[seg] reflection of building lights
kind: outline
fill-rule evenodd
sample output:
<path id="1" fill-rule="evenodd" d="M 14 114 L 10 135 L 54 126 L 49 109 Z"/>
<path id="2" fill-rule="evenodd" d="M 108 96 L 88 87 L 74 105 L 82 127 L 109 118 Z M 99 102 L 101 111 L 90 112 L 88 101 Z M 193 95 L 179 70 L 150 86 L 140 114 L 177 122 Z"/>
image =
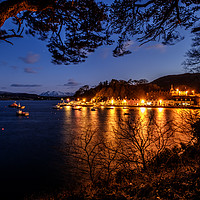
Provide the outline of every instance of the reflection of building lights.
<path id="1" fill-rule="evenodd" d="M 161 112 L 163 111 L 163 108 L 158 108 L 158 111 Z"/>
<path id="2" fill-rule="evenodd" d="M 151 105 L 151 102 L 147 102 L 147 105 Z"/>
<path id="3" fill-rule="evenodd" d="M 146 109 L 147 108 L 141 107 L 140 109 L 141 113 L 144 113 Z"/>

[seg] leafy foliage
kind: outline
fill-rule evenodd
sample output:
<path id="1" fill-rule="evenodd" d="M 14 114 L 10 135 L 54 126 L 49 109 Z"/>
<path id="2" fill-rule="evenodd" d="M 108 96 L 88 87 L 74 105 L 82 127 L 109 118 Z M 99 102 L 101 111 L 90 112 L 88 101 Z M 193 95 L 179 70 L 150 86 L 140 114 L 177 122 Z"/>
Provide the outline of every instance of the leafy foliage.
<path id="1" fill-rule="evenodd" d="M 195 37 L 193 39 L 192 49 L 189 50 L 186 54 L 186 59 L 182 64 L 186 70 L 186 71 L 195 72 L 200 72 L 200 32 L 196 32 L 195 35 Z"/>
<path id="2" fill-rule="evenodd" d="M 43 3 L 43 1 L 33 1 L 33 0 L 28 2 L 32 5 L 24 8 L 23 12 L 16 13 L 18 17 L 14 18 L 14 23 L 19 26 L 20 30 L 25 23 L 26 33 L 38 38 L 42 40 L 47 40 L 48 44 L 47 46 L 49 50 L 52 55 L 52 62 L 56 64 L 63 64 L 67 65 L 71 63 L 76 64 L 85 61 L 85 60 L 91 52 L 94 52 L 96 48 L 104 44 L 110 44 L 111 40 L 108 39 L 105 28 L 103 24 L 107 21 L 106 10 L 106 6 L 102 3 L 97 3 L 93 0 L 73 1 L 63 0 L 55 1 L 51 7 L 42 5 L 43 9 L 36 8 L 34 7 L 36 3 L 40 7 Z M 2 30 L 0 39 L 7 39 L 8 35 L 8 31 Z M 31 10 L 31 6 L 36 10 L 33 11 Z M 19 33 L 20 37 L 23 36 Z"/>
<path id="3" fill-rule="evenodd" d="M 63 64 L 68 65 L 71 63 L 76 64 L 85 61 L 89 54 L 95 51 L 95 49 L 104 44 L 109 45 L 114 42 L 110 39 L 113 34 L 119 34 L 117 46 L 113 52 L 114 57 L 130 54 L 129 46 L 132 44 L 132 40 L 137 40 L 141 45 L 151 41 L 160 41 L 166 45 L 172 45 L 184 38 L 180 33 L 184 29 L 190 29 L 197 35 L 194 39 L 194 46 L 186 55 L 188 59 L 184 62 L 185 69 L 192 71 L 199 71 L 199 33 L 200 29 L 198 24 L 200 19 L 198 14 L 200 9 L 199 1 L 195 0 L 160 0 L 156 1 L 152 0 L 114 0 L 109 7 L 102 2 L 93 0 L 85 0 L 81 1 L 77 0 L 42 0 L 7 0 L 0 3 L 0 28 L 7 19 L 13 17 L 15 25 L 18 25 L 18 30 L 0 30 L 0 39 L 13 44 L 9 39 L 15 37 L 22 37 L 23 30 L 25 29 L 27 33 L 39 38 L 39 39 L 48 41 L 47 47 L 52 55 L 52 62 L 56 64 Z"/>

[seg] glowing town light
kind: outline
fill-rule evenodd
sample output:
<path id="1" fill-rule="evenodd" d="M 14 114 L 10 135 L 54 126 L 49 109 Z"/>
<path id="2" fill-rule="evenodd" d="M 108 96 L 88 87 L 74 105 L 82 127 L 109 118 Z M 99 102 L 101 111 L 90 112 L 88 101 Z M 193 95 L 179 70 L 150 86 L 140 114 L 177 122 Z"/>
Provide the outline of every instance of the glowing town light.
<path id="1" fill-rule="evenodd" d="M 163 111 L 163 108 L 158 108 L 158 111 L 161 112 Z"/>
<path id="2" fill-rule="evenodd" d="M 194 90 L 192 90 L 192 94 L 194 95 Z"/>
<path id="3" fill-rule="evenodd" d="M 142 99 L 141 102 L 143 104 L 146 102 Z"/>
<path id="4" fill-rule="evenodd" d="M 69 100 L 71 99 L 67 98 L 67 102 L 71 101 Z"/>
<path id="5" fill-rule="evenodd" d="M 83 101 L 84 102 L 87 100 L 84 98 Z"/>
<path id="6" fill-rule="evenodd" d="M 123 100 L 124 103 L 126 103 L 126 100 Z"/>
<path id="7" fill-rule="evenodd" d="M 186 91 L 186 96 L 188 93 L 188 91 Z"/>
<path id="8" fill-rule="evenodd" d="M 160 106 L 162 104 L 162 100 L 159 100 Z"/>
<path id="9" fill-rule="evenodd" d="M 79 97 L 77 100 L 79 101 Z"/>
<path id="10" fill-rule="evenodd" d="M 114 104 L 114 100 L 112 98 L 111 102 L 112 106 Z"/>

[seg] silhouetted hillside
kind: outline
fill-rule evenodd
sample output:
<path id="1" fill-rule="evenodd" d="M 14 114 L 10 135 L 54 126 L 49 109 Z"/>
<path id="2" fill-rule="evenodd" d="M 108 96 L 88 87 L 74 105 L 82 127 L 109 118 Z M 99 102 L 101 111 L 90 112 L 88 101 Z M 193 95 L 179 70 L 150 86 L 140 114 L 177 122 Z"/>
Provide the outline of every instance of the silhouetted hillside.
<path id="1" fill-rule="evenodd" d="M 121 99 L 126 98 L 130 99 L 149 98 L 170 98 L 170 89 L 172 84 L 175 90 L 177 87 L 181 90 L 195 90 L 195 92 L 200 92 L 200 73 L 185 73 L 187 74 L 171 75 L 161 77 L 155 80 L 150 83 L 145 79 L 137 80 L 133 80 L 131 79 L 127 81 L 123 80 L 117 80 L 113 79 L 110 81 L 100 82 L 98 86 L 91 88 L 87 85 L 84 86 L 77 90 L 74 97 L 78 97 L 87 98 L 87 100 L 94 98 L 100 100 L 107 100 L 108 98 L 112 98 L 116 99 L 119 98 Z"/>
<path id="2" fill-rule="evenodd" d="M 145 79 L 143 79 L 136 81 L 137 80 L 132 81 L 131 79 L 128 81 L 112 79 L 110 82 L 106 81 L 102 83 L 100 81 L 99 85 L 93 88 L 88 88 L 90 87 L 86 85 L 82 87 L 75 93 L 75 97 L 80 97 L 87 98 L 87 100 L 89 100 L 93 98 L 100 100 L 107 100 L 108 98 L 121 99 L 127 98 L 130 99 L 141 98 L 145 98 L 146 94 L 150 92 L 151 91 L 160 91 L 160 87 L 154 84 L 149 83 L 149 85 Z"/>
<path id="3" fill-rule="evenodd" d="M 172 83 L 174 87 L 175 88 L 179 87 L 179 89 L 193 89 L 197 92 L 200 92 L 200 73 L 187 73 L 183 74 L 175 75 L 170 75 L 158 78 L 150 83 L 155 84 L 161 87 L 162 90 L 170 90 Z"/>

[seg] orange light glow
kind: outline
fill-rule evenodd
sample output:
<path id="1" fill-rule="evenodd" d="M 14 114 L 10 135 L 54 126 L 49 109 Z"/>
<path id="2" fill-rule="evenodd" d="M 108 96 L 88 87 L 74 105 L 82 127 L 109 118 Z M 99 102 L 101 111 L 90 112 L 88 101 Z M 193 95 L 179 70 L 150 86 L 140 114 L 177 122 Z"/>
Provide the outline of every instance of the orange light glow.
<path id="1" fill-rule="evenodd" d="M 141 102 L 143 105 L 145 101 L 142 99 Z"/>

